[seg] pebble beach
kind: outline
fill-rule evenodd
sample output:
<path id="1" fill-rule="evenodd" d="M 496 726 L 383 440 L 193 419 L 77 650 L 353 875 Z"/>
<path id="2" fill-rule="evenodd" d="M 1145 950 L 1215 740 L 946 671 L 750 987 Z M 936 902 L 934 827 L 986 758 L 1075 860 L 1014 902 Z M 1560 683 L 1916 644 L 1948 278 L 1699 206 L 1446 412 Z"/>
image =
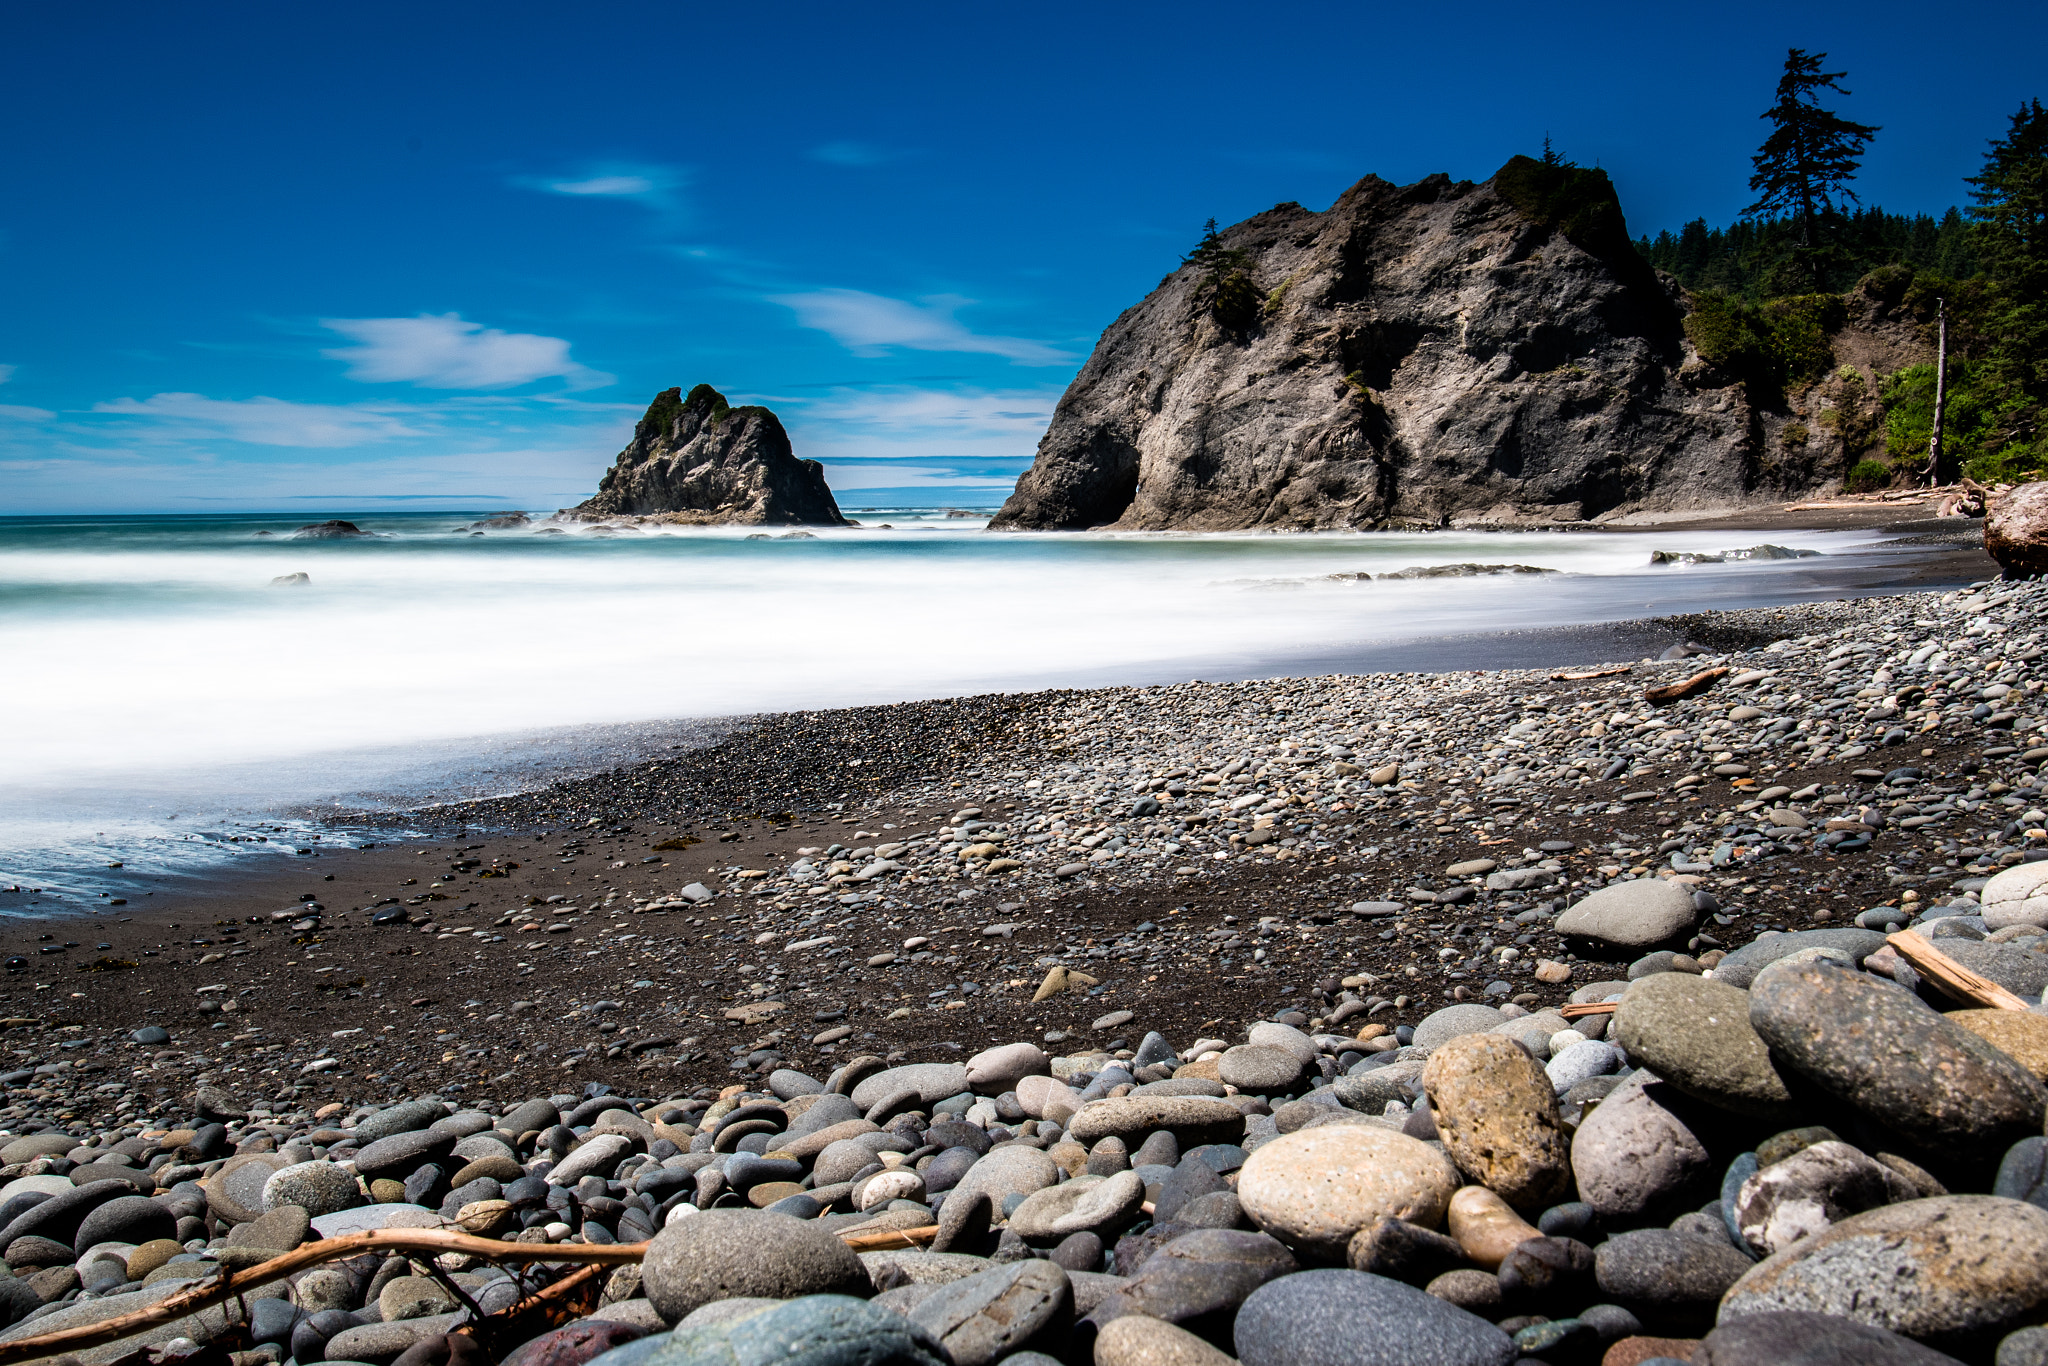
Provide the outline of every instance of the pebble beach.
<path id="1" fill-rule="evenodd" d="M 1280 1363 L 2048 1362 L 2047 1023 L 2048 881 L 2043 584 L 1986 581 L 1965 589 L 1661 618 L 1664 656 L 1452 674 L 1364 674 L 999 695 L 734 720 L 667 756 L 512 796 L 414 812 L 387 834 L 326 836 L 235 886 L 163 890 L 83 916 L 9 922 L 0 1147 L 1 1344 L 130 1312 L 232 1266 L 369 1229 L 443 1229 L 554 1246 L 648 1243 L 642 1262 L 605 1271 L 574 1319 L 515 1343 L 472 1327 L 574 1269 L 567 1262 L 498 1267 L 465 1254 L 364 1256 L 269 1283 L 236 1318 L 211 1308 L 74 1355 L 110 1362 L 140 1344 L 256 1362 L 752 1362 Z M 2021 1006 L 1989 1009 L 1927 971 L 1921 943 Z"/>

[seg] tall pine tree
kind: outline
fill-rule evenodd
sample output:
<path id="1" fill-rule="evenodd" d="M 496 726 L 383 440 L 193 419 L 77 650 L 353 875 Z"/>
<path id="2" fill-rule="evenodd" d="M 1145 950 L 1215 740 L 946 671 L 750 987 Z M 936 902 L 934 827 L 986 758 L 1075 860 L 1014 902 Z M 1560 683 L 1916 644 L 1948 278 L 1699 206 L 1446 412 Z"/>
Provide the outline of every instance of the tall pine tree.
<path id="1" fill-rule="evenodd" d="M 1791 48 L 1777 90 L 1777 102 L 1760 116 L 1774 126 L 1754 159 L 1750 188 L 1761 195 L 1744 213 L 1757 216 L 1795 215 L 1800 225 L 1802 247 L 1809 252 L 1822 246 L 1822 216 L 1835 211 L 1841 199 L 1860 201 L 1848 185 L 1858 170 L 1863 149 L 1880 128 L 1848 121 L 1819 105 L 1818 96 L 1823 89 L 1849 95 L 1837 82 L 1847 73 L 1821 71 L 1826 54 Z"/>

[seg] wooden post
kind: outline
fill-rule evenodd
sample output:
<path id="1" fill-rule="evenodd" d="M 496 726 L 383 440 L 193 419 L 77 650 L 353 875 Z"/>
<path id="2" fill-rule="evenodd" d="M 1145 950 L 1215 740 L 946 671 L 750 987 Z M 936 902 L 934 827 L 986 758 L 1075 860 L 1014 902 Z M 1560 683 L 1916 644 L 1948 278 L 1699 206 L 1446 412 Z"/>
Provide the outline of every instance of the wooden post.
<path id="1" fill-rule="evenodd" d="M 1930 486 L 1938 486 L 1942 483 L 1941 470 L 1943 431 L 1945 412 L 1946 336 L 1945 299 L 1938 299 L 1938 339 L 1936 389 L 1930 439 L 1928 461 L 1925 472 Z"/>

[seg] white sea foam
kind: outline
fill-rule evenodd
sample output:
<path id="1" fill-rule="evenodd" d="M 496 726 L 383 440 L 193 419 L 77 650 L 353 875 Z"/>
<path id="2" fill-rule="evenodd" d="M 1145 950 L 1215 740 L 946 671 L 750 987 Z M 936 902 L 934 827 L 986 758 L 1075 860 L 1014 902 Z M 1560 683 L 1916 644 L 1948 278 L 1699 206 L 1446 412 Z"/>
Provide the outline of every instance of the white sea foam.
<path id="1" fill-rule="evenodd" d="M 219 810 L 370 787 L 410 762 L 462 749 L 467 737 L 1110 681 L 1256 673 L 1293 659 L 1347 657 L 1370 669 L 1374 643 L 1452 632 L 1613 620 L 1687 609 L 1703 600 L 1789 598 L 1817 561 L 1649 569 L 1649 550 L 1722 550 L 1760 537 L 1679 530 L 1646 535 L 1428 533 L 1380 535 L 989 535 L 976 522 L 895 516 L 894 529 L 820 530 L 809 539 L 749 539 L 748 531 L 681 529 L 634 535 L 449 534 L 459 517 L 366 520 L 392 537 L 362 543 L 254 538 L 251 520 L 0 523 L 0 649 L 8 723 L 0 818 L 17 826 L 0 851 L 49 846 L 50 828 L 25 841 L 19 825 L 31 812 L 65 829 L 198 803 Z M 1458 562 L 1537 565 L 1561 574 L 1362 582 L 1323 577 Z M 1838 533 L 1776 538 L 1837 556 L 1871 543 L 1866 535 Z M 270 587 L 272 577 L 304 571 L 308 587 Z"/>

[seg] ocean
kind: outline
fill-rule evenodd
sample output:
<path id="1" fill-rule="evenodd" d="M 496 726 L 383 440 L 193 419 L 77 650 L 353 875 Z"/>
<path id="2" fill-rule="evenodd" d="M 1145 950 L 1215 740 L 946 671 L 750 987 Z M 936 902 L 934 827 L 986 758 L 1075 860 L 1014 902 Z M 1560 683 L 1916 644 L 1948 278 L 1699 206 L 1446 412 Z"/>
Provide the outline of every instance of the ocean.
<path id="1" fill-rule="evenodd" d="M 7 725 L 0 771 L 0 910 L 106 903 L 145 876 L 202 873 L 351 833 L 319 819 L 320 810 L 394 809 L 509 790 L 550 775 L 605 767 L 715 735 L 717 717 L 982 692 L 1415 667 L 1418 641 L 1477 632 L 1529 630 L 1880 590 L 1917 551 L 1880 546 L 1877 533 L 1755 533 L 1675 529 L 1636 533 L 985 533 L 987 510 L 856 509 L 857 529 L 661 528 L 606 536 L 586 527 L 471 531 L 481 513 L 373 513 L 349 518 L 374 536 L 352 540 L 294 540 L 303 516 L 0 517 L 0 654 Z M 1768 541 L 1821 553 L 1815 558 L 1652 567 L 1651 550 L 1716 552 Z M 1460 563 L 1533 566 L 1557 572 L 1391 580 L 1336 577 Z"/>

